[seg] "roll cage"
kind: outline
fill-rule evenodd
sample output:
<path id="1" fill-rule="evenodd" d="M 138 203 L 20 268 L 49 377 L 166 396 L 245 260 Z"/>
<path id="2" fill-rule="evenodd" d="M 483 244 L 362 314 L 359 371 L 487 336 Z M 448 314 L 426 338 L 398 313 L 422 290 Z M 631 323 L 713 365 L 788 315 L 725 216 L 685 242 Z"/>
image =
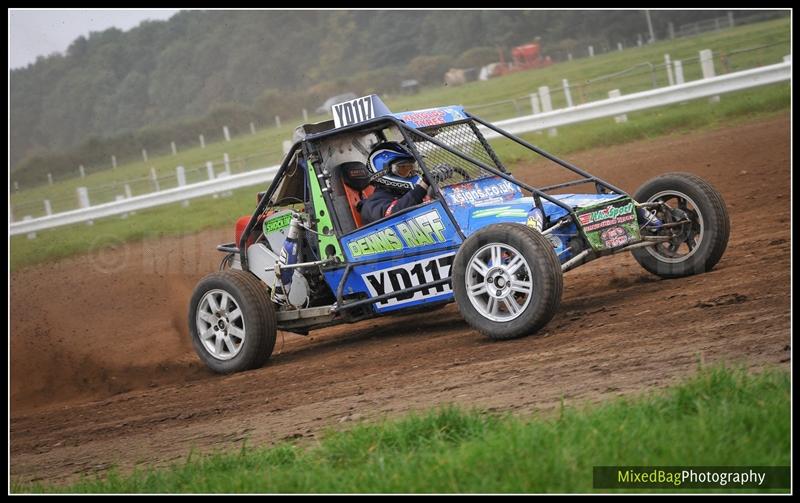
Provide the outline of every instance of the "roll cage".
<path id="1" fill-rule="evenodd" d="M 417 146 L 424 141 L 492 175 L 499 177 L 530 193 L 537 207 L 541 207 L 543 199 L 564 209 L 566 214 L 554 222 L 546 221 L 543 231 L 570 220 L 577 225 L 576 211 L 568 204 L 548 193 L 554 190 L 593 182 L 597 194 L 614 194 L 631 197 L 628 193 L 606 181 L 589 173 L 566 161 L 541 149 L 517 136 L 507 132 L 476 116 L 465 112 L 466 119 L 414 129 L 394 116 L 383 116 L 352 125 L 331 129 L 332 121 L 298 127 L 301 137 L 291 146 L 268 189 L 261 198 L 239 240 L 234 246 L 220 247 L 221 250 L 238 253 L 243 269 L 247 268 L 246 242 L 256 228 L 259 218 L 266 210 L 277 188 L 291 163 L 296 162 L 308 170 L 308 185 L 318 184 L 318 193 L 311 192 L 312 205 L 323 205 L 325 208 L 314 208 L 316 217 L 322 212 L 323 218 L 331 223 L 330 227 L 321 225 L 319 219 L 315 223 L 321 246 L 324 240 L 329 242 L 318 250 L 323 268 L 336 268 L 348 265 L 346 258 L 333 243 L 348 233 L 341 224 L 340 215 L 336 214 L 331 196 L 331 170 L 322 167 L 324 159 L 318 147 L 321 142 L 332 137 L 354 132 L 375 132 L 382 138 L 382 130 L 394 126 L 416 158 L 420 168 L 431 180 L 430 167 Z M 478 124 L 578 175 L 577 179 L 538 188 L 517 179 L 510 175 L 484 136 L 478 129 Z M 489 158 L 478 159 L 435 138 L 442 128 L 464 125 L 474 133 Z M 444 197 L 439 183 L 431 183 L 434 197 L 441 201 L 448 218 L 463 240 L 465 236 Z"/>

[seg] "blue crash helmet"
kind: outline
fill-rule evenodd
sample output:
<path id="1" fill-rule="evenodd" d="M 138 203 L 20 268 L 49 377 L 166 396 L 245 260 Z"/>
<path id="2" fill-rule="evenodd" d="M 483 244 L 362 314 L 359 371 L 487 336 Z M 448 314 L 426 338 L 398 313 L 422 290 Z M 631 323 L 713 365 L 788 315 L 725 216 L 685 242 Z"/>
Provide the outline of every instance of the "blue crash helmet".
<path id="1" fill-rule="evenodd" d="M 375 146 L 369 156 L 367 165 L 372 174 L 370 178 L 370 183 L 380 184 L 396 191 L 405 192 L 414 188 L 420 177 L 416 170 L 412 172 L 410 176 L 406 177 L 399 176 L 394 170 L 394 166 L 403 161 L 417 162 L 412 153 L 404 146 L 396 142 L 382 142 Z"/>

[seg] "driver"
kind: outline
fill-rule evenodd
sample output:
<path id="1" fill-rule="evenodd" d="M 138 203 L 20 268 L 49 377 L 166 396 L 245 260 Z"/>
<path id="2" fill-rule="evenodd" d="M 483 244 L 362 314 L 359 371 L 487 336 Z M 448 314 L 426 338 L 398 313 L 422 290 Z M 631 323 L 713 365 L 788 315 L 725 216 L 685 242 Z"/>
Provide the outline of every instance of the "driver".
<path id="1" fill-rule="evenodd" d="M 426 196 L 430 185 L 429 181 L 420 175 L 416 160 L 411 152 L 402 144 L 395 142 L 383 142 L 375 146 L 369 156 L 367 165 L 372 174 L 369 181 L 376 187 L 373 194 L 367 199 L 361 201 L 358 207 L 363 223 L 368 224 L 402 210 L 422 203 Z M 439 180 L 443 180 L 452 175 L 452 168 L 445 168 L 446 172 L 442 171 L 443 167 L 437 167 L 434 176 Z"/>

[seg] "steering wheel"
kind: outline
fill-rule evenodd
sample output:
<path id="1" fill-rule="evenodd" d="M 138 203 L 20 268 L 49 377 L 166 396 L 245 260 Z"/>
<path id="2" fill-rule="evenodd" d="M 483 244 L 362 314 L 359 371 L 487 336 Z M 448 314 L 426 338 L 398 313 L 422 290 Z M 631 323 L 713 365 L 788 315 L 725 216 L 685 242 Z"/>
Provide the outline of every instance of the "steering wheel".
<path id="1" fill-rule="evenodd" d="M 434 167 L 434 169 L 435 169 L 439 167 L 444 166 L 450 167 L 453 171 L 454 173 L 458 173 L 463 179 L 463 181 L 467 181 L 471 179 L 471 177 L 467 171 L 463 168 L 458 166 L 450 166 L 446 164 L 440 164 Z"/>

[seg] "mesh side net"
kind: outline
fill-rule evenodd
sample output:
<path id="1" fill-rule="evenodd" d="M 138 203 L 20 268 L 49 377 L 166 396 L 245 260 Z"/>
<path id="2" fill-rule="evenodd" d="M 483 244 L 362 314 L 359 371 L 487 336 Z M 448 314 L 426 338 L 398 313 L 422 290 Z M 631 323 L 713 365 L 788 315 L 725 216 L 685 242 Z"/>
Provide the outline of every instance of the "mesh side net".
<path id="1" fill-rule="evenodd" d="M 496 168 L 501 171 L 505 171 L 503 166 L 497 164 L 468 123 L 452 124 L 423 129 L 422 132 L 448 147 L 482 163 Z M 410 136 L 419 152 L 423 157 L 426 166 L 431 169 L 443 164 L 453 167 L 456 172 L 452 177 L 440 183 L 441 187 L 463 182 L 466 175 L 471 181 L 493 175 L 492 173 L 424 139 L 420 135 L 410 132 Z"/>

